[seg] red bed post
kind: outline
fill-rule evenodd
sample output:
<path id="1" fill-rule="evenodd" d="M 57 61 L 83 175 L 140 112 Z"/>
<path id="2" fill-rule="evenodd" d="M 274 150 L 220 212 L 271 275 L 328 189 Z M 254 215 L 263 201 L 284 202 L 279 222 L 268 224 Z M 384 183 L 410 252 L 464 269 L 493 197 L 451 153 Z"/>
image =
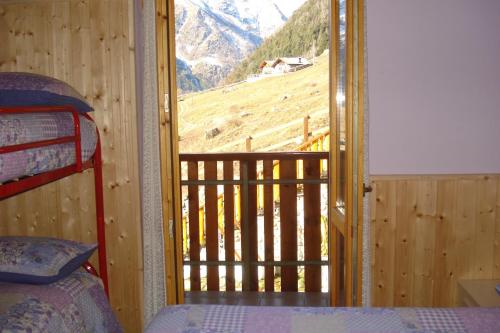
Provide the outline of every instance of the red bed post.
<path id="1" fill-rule="evenodd" d="M 98 250 L 99 260 L 99 274 L 103 282 L 104 288 L 109 299 L 108 279 L 105 234 L 104 205 L 103 184 L 102 165 L 101 146 L 99 134 L 97 132 L 97 143 L 95 153 L 93 158 L 94 164 L 95 192 L 96 207 L 97 227 Z"/>

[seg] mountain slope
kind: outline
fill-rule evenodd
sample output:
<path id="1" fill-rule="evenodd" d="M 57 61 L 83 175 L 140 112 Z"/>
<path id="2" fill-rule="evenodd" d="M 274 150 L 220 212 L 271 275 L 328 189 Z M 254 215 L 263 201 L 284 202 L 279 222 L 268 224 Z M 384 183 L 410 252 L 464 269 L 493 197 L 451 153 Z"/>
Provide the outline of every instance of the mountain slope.
<path id="1" fill-rule="evenodd" d="M 308 0 L 298 9 L 281 29 L 265 41 L 247 58 L 230 73 L 225 82 L 231 83 L 243 80 L 250 74 L 257 73 L 260 64 L 263 60 L 274 59 L 278 57 L 310 57 L 318 55 L 328 48 L 329 36 L 329 0 Z"/>
<path id="2" fill-rule="evenodd" d="M 286 22 L 287 18 L 276 3 L 272 1 L 252 0 L 178 0 L 175 7 L 176 27 L 176 49 L 178 59 L 185 63 L 191 72 L 200 82 L 201 86 L 208 88 L 216 86 L 246 57 L 261 44 L 264 38 L 272 34 Z M 294 0 L 288 3 L 283 0 L 275 0 L 281 3 L 285 11 L 289 12 L 306 0 Z M 179 81 L 191 81 L 190 79 L 183 77 L 184 73 L 178 73 Z M 194 91 L 190 89 L 180 91 L 182 92 Z"/>
<path id="3" fill-rule="evenodd" d="M 310 115 L 309 128 L 315 134 L 329 126 L 329 56 L 325 53 L 317 58 L 315 65 L 294 73 L 276 77 L 266 78 L 252 83 L 246 82 L 228 87 L 222 87 L 209 91 L 184 95 L 179 101 L 179 121 L 180 149 L 182 153 L 195 152 L 230 152 L 245 151 L 245 138 L 252 136 L 252 151 L 289 151 L 294 149 L 301 140 L 303 133 L 303 120 L 306 115 Z M 216 135 L 207 137 L 207 133 L 216 128 Z"/>
<path id="4" fill-rule="evenodd" d="M 177 83 L 178 88 L 181 92 L 194 91 L 198 91 L 203 90 L 203 86 L 199 78 L 194 75 L 193 74 L 189 66 L 183 61 L 179 59 L 176 59 Z"/>

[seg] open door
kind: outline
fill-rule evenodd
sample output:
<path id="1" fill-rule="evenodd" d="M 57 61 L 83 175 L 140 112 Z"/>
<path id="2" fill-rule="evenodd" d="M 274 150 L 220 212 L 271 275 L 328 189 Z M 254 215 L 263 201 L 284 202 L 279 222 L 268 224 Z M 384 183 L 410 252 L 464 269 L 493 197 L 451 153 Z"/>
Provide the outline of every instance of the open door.
<path id="1" fill-rule="evenodd" d="M 363 68 L 364 50 L 363 0 L 332 0 L 331 6 L 330 87 L 331 114 L 330 121 L 331 134 L 330 175 L 330 274 L 331 306 L 355 306 L 361 304 L 361 257 L 363 174 L 363 112 L 364 72 Z"/>
<path id="2" fill-rule="evenodd" d="M 169 0 L 156 0 L 156 31 L 159 109 L 162 193 L 162 197 L 165 255 L 166 298 L 168 304 L 183 304 L 184 291 L 183 286 L 182 253 L 182 243 L 181 206 L 178 201 L 180 197 L 180 179 L 178 134 L 177 95 L 176 79 L 175 36 L 174 3 Z"/>

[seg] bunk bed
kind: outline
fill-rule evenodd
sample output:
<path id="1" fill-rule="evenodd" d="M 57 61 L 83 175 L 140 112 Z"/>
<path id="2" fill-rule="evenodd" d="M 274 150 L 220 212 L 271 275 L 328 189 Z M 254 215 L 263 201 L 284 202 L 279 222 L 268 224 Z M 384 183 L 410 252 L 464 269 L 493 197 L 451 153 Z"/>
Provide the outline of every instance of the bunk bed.
<path id="1" fill-rule="evenodd" d="M 97 244 L 86 244 L 46 237 L 0 236 L 0 331 L 30 332 L 122 332 L 121 328 L 112 311 L 107 299 L 109 295 L 104 216 L 101 148 L 98 129 L 87 112 L 92 110 L 73 88 L 60 81 L 46 77 L 23 73 L 0 73 L 0 201 L 91 168 L 94 172 Z M 96 248 L 98 253 L 99 275 L 88 259 Z M 23 87 L 26 80 L 36 82 L 35 87 Z M 2 91 L 5 82 L 9 82 L 9 89 Z M 10 82 L 15 82 L 15 87 L 11 90 Z"/>

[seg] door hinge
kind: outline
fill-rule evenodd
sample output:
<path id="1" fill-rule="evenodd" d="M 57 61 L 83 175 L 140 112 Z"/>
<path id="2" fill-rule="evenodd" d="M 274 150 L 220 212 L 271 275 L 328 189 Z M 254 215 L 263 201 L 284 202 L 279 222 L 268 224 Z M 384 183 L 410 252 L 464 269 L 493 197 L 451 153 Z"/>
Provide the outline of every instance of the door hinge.
<path id="1" fill-rule="evenodd" d="M 173 231 L 173 219 L 169 219 L 168 227 L 169 231 L 169 236 L 170 238 L 174 238 Z"/>
<path id="2" fill-rule="evenodd" d="M 166 93 L 164 95 L 164 111 L 167 113 L 169 113 L 170 109 L 169 102 L 169 95 L 170 94 Z"/>
<path id="3" fill-rule="evenodd" d="M 166 93 L 164 95 L 164 107 L 165 119 L 168 124 L 170 121 L 170 110 L 169 99 L 169 95 L 170 94 Z"/>
<path id="4" fill-rule="evenodd" d="M 363 197 L 365 197 L 366 193 L 370 193 L 374 190 L 373 189 L 371 185 L 366 186 L 365 182 L 364 184 L 363 182 Z"/>

